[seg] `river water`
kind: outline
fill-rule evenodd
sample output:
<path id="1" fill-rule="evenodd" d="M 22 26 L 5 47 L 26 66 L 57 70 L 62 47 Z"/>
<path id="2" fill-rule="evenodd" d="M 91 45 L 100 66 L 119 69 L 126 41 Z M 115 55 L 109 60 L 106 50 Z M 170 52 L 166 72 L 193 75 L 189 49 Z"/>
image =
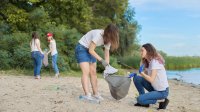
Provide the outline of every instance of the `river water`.
<path id="1" fill-rule="evenodd" d="M 187 83 L 191 83 L 193 84 L 200 85 L 200 68 L 191 68 L 193 69 L 183 70 L 168 70 L 167 73 L 168 79 L 174 79 L 181 80 Z"/>

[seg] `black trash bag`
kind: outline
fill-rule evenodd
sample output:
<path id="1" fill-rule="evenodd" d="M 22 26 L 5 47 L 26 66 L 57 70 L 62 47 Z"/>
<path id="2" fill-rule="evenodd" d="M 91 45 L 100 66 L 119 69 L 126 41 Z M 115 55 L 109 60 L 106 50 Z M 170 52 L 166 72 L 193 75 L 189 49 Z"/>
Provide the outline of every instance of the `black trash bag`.
<path id="1" fill-rule="evenodd" d="M 109 76 L 105 77 L 105 79 L 108 83 L 111 95 L 113 95 L 111 96 L 117 100 L 119 100 L 125 97 L 128 93 L 131 82 L 131 79 L 127 77 L 115 75 L 107 75 Z"/>

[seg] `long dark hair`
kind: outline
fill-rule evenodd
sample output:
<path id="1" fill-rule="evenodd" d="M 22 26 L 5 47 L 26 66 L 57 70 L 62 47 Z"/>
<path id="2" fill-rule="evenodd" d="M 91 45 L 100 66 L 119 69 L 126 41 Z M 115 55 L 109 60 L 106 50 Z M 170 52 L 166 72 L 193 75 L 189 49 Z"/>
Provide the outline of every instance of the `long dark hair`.
<path id="1" fill-rule="evenodd" d="M 117 49 L 119 46 L 119 37 L 118 30 L 117 26 L 113 24 L 109 24 L 104 30 L 103 38 L 104 42 L 104 44 L 112 43 L 111 44 L 111 49 L 112 51 Z"/>
<path id="2" fill-rule="evenodd" d="M 150 60 L 155 59 L 159 61 L 159 63 L 164 64 L 165 61 L 163 57 L 158 53 L 153 45 L 149 43 L 142 45 L 143 49 L 144 47 L 147 52 L 146 56 L 147 54 L 147 60 L 146 58 L 142 58 L 142 63 L 146 65 L 145 66 L 147 69 L 149 66 L 149 61 L 152 61 Z"/>
<path id="3" fill-rule="evenodd" d="M 33 32 L 32 35 L 32 41 L 34 38 L 34 42 L 35 44 L 35 39 L 39 39 L 39 37 L 37 33 L 38 32 Z M 32 43 L 31 42 L 31 44 L 32 44 Z"/>

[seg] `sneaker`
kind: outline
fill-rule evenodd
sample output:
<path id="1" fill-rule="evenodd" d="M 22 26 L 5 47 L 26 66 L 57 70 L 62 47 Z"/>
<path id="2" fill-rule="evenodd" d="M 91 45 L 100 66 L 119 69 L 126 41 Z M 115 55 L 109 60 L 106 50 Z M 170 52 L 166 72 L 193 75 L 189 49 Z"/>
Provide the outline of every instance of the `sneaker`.
<path id="1" fill-rule="evenodd" d="M 40 75 L 38 75 L 34 77 L 36 78 L 34 79 L 41 79 Z"/>
<path id="2" fill-rule="evenodd" d="M 55 73 L 55 78 L 59 78 L 59 73 L 57 73 L 56 75 Z"/>
<path id="3" fill-rule="evenodd" d="M 100 95 L 99 94 L 97 95 L 93 95 L 94 99 L 95 97 L 96 99 L 101 101 L 105 99 Z"/>
<path id="4" fill-rule="evenodd" d="M 149 104 L 145 105 L 142 105 L 138 103 L 134 104 L 134 106 L 138 106 L 145 107 L 149 107 Z"/>
<path id="5" fill-rule="evenodd" d="M 170 101 L 166 98 L 164 102 L 160 102 L 159 105 L 158 111 L 160 109 L 166 109 L 167 106 L 169 102 Z"/>
<path id="6" fill-rule="evenodd" d="M 87 101 L 91 103 L 100 103 L 100 101 L 94 98 L 90 95 L 80 95 L 79 98 L 81 100 Z"/>

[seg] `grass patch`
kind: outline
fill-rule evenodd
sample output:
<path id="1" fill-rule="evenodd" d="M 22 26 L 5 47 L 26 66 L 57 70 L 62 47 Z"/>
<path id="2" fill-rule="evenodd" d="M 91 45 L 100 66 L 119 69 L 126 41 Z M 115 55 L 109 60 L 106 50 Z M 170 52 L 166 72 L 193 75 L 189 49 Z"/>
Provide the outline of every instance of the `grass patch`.
<path id="1" fill-rule="evenodd" d="M 0 75 L 13 76 L 33 76 L 33 70 L 19 69 L 14 69 L 10 70 L 4 70 L 0 71 Z M 73 71 L 75 70 L 71 70 L 69 71 L 61 72 L 60 75 L 62 77 L 80 77 L 82 76 L 82 72 L 79 70 Z M 133 72 L 137 72 L 137 70 L 125 69 L 118 69 L 118 73 L 117 71 L 116 75 L 125 76 L 129 75 L 129 73 Z M 42 70 L 41 73 L 42 78 L 43 76 L 47 77 L 45 76 L 53 77 L 55 75 L 53 70 L 49 71 L 45 70 Z M 103 77 L 102 73 L 97 73 L 97 77 L 99 78 L 103 78 Z"/>

